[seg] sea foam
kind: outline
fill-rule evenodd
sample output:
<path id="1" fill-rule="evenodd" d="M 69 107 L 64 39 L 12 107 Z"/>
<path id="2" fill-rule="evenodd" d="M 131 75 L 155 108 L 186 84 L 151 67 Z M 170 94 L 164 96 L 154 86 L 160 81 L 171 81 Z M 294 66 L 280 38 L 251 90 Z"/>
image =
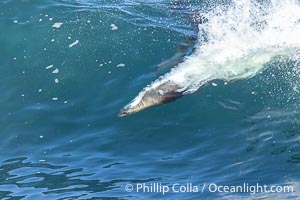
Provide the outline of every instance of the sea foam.
<path id="1" fill-rule="evenodd" d="M 139 101 L 145 92 L 158 86 L 166 82 L 171 81 L 180 86 L 180 90 L 187 94 L 195 92 L 202 86 L 208 82 L 214 80 L 223 80 L 227 82 L 235 80 L 250 78 L 254 76 L 265 68 L 265 64 L 279 56 L 292 56 L 300 51 L 300 5 L 296 1 L 290 0 L 273 1 L 266 3 L 260 4 L 256 2 L 247 0 L 234 0 L 230 6 L 221 6 L 213 8 L 209 12 L 200 14 L 208 19 L 207 23 L 199 25 L 199 42 L 194 53 L 186 57 L 184 61 L 174 68 L 168 73 L 164 75 L 145 88 L 135 99 L 132 104 Z"/>

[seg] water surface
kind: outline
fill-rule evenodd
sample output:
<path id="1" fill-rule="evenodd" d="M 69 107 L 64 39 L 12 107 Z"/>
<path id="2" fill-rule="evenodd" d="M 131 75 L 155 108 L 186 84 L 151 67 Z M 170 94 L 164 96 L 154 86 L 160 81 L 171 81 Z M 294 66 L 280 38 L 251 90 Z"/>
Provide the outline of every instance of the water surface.
<path id="1" fill-rule="evenodd" d="M 223 81 L 217 81 L 202 88 L 199 92 L 184 97 L 173 103 L 155 107 L 125 118 L 118 118 L 116 113 L 145 87 L 164 72 L 153 72 L 154 66 L 175 53 L 181 41 L 194 33 L 194 24 L 190 22 L 192 13 L 200 14 L 223 3 L 230 8 L 231 2 L 194 2 L 178 4 L 167 1 L 84 1 L 54 0 L 49 1 L 25 0 L 5 0 L 0 3 L 0 92 L 0 121 L 1 125 L 0 156 L 0 199 L 176 199 L 180 198 L 189 199 L 299 199 L 300 128 L 299 117 L 299 53 L 295 52 L 288 57 L 278 57 L 264 64 L 264 70 L 259 70 L 255 76 L 249 79 L 236 80 L 225 85 Z M 291 193 L 262 194 L 252 195 L 248 193 L 211 193 L 207 190 L 203 193 L 169 193 L 164 196 L 160 193 L 127 193 L 124 188 L 128 184 L 145 183 L 149 184 L 158 182 L 166 185 L 192 183 L 200 188 L 206 183 L 229 185 L 249 184 L 292 185 L 295 191 Z M 60 28 L 53 28 L 54 23 L 63 23 Z M 78 44 L 68 47 L 78 40 Z M 118 30 L 112 30 L 115 24 Z M 123 63 L 125 67 L 116 67 Z"/>

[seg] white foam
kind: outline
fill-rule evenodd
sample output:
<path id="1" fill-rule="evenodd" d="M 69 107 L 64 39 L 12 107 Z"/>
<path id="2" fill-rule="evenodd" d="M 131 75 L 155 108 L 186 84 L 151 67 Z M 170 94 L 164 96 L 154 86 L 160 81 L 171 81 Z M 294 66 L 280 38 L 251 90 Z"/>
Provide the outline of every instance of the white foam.
<path id="1" fill-rule="evenodd" d="M 53 67 L 55 65 L 53 65 L 52 64 L 48 66 L 44 69 L 49 69 Z"/>
<path id="2" fill-rule="evenodd" d="M 116 65 L 116 67 L 125 67 L 125 64 L 123 63 L 119 63 L 121 64 Z"/>
<path id="3" fill-rule="evenodd" d="M 176 83 L 186 94 L 195 92 L 203 85 L 212 80 L 223 80 L 227 82 L 239 79 L 251 78 L 264 69 L 265 64 L 277 56 L 283 56 L 290 55 L 300 49 L 300 5 L 293 0 L 274 0 L 263 5 L 247 0 L 233 0 L 233 4 L 228 7 L 217 7 L 206 13 L 209 22 L 199 25 L 199 43 L 194 53 L 186 58 L 184 62 L 180 64 L 167 74 L 161 77 L 143 90 L 133 101 L 132 105 L 138 103 L 144 93 L 148 90 L 168 81 Z"/>
<path id="4" fill-rule="evenodd" d="M 118 27 L 114 24 L 109 25 L 111 26 L 111 30 L 118 30 Z"/>
<path id="5" fill-rule="evenodd" d="M 59 73 L 59 69 L 57 68 L 51 72 L 54 74 L 55 74 Z"/>
<path id="6" fill-rule="evenodd" d="M 57 28 L 57 29 L 61 27 L 63 24 L 64 23 L 57 22 L 52 25 L 53 28 Z"/>
<path id="7" fill-rule="evenodd" d="M 69 48 L 71 48 L 79 43 L 79 40 L 77 40 L 75 41 L 69 45 Z"/>

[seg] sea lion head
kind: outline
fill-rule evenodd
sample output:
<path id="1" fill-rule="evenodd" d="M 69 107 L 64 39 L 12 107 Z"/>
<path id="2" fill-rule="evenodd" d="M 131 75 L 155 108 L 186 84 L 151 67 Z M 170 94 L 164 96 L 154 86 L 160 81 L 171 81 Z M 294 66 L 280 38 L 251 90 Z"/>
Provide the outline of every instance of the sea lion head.
<path id="1" fill-rule="evenodd" d="M 176 91 L 179 89 L 179 86 L 174 83 L 170 81 L 169 81 L 152 88 L 146 89 L 141 93 L 131 102 L 125 106 L 123 108 L 117 116 L 122 117 L 136 113 L 146 108 L 156 105 L 168 103 L 173 101 L 179 98 L 183 95 L 183 92 Z"/>

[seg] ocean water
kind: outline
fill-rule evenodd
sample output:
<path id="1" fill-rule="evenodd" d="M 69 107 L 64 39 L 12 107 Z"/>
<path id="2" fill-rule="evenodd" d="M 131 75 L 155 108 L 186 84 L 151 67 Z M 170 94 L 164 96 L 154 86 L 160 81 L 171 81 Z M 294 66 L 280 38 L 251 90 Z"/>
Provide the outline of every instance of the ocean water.
<path id="1" fill-rule="evenodd" d="M 0 160 L 0 199 L 300 199 L 300 101 L 299 97 L 300 67 L 300 11 L 299 1 L 288 0 L 274 1 L 216 1 L 114 0 L 1 0 L 0 5 Z M 142 89 L 168 79 L 177 81 L 191 93 L 172 103 L 149 108 L 138 113 L 124 118 L 117 117 L 120 109 L 137 96 Z M 198 30 L 198 39 L 195 51 L 187 56 L 184 62 L 173 68 L 157 72 L 155 66 L 173 56 L 178 50 L 182 42 Z M 210 185 L 236 186 L 243 185 L 292 186 L 294 192 L 214 192 Z M 168 186 L 169 192 L 137 190 L 138 184 Z M 172 191 L 172 185 L 177 184 L 184 186 L 191 184 L 200 191 Z M 197 26 L 203 16 L 207 21 Z"/>

